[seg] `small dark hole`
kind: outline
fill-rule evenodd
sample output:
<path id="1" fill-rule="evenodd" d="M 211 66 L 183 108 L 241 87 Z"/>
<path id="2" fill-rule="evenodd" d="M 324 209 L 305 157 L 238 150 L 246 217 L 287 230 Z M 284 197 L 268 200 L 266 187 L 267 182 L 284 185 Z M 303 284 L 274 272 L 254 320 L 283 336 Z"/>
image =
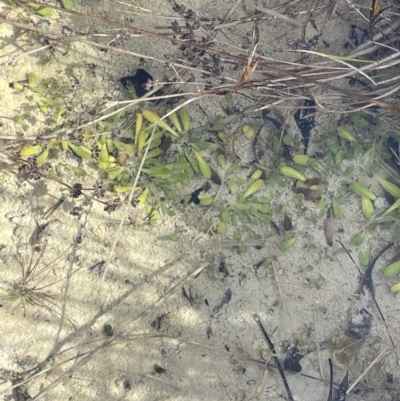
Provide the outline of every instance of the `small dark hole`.
<path id="1" fill-rule="evenodd" d="M 131 388 L 131 383 L 129 379 L 125 378 L 127 379 L 124 379 L 123 384 L 124 389 L 126 390 L 130 390 L 132 387 Z"/>
<path id="2" fill-rule="evenodd" d="M 103 330 L 102 331 L 104 335 L 108 337 L 112 337 L 114 335 L 114 331 L 111 325 L 107 324 L 103 326 Z"/>
<path id="3" fill-rule="evenodd" d="M 158 365 L 154 365 L 154 372 L 160 374 L 162 374 L 166 373 L 166 369 L 165 369 Z"/>

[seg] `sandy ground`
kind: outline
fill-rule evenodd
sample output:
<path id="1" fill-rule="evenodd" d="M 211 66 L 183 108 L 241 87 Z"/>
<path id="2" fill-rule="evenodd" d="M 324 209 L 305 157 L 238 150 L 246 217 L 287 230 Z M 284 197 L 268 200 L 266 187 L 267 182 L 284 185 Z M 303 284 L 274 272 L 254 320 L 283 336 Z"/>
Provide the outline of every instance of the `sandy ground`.
<path id="1" fill-rule="evenodd" d="M 145 213 L 142 207 L 123 206 L 111 215 L 103 211 L 104 206 L 89 199 L 68 200 L 47 219 L 46 213 L 66 190 L 52 180 L 26 181 L 16 174 L 16 168 L 5 156 L 1 163 L 0 204 L 1 235 L 0 248 L 1 331 L 0 337 L 0 391 L 5 400 L 21 400 L 42 395 L 43 400 L 272 400 L 289 399 L 277 368 L 266 367 L 266 362 L 274 363 L 271 351 L 254 316 L 259 316 L 276 349 L 276 353 L 281 363 L 292 354 L 295 346 L 302 355 L 300 373 L 285 371 L 294 400 L 314 401 L 328 399 L 329 358 L 333 358 L 335 390 L 348 369 L 350 384 L 366 372 L 346 400 L 397 400 L 400 381 L 397 344 L 400 330 L 398 295 L 392 294 L 381 272 L 395 254 L 393 248 L 379 259 L 372 275 L 379 307 L 386 320 L 382 321 L 376 305 L 366 296 L 359 298 L 352 296 L 360 287 L 359 251 L 368 251 L 373 259 L 389 241 L 398 241 L 398 232 L 384 225 L 367 231 L 363 245 L 356 247 L 352 238 L 367 226 L 358 197 L 353 194 L 342 201 L 343 219 L 334 221 L 334 244 L 329 248 L 324 237 L 324 218 L 315 203 L 307 202 L 300 213 L 287 179 L 277 186 L 271 203 L 272 217 L 282 231 L 284 213 L 291 217 L 296 244 L 285 253 L 279 249 L 282 239 L 268 223 L 253 227 L 262 239 L 249 243 L 247 252 L 239 253 L 231 231 L 224 235 L 203 231 L 205 208 L 193 204 L 177 208 L 174 218 L 163 214 L 155 227 L 144 225 Z M 166 41 L 130 37 L 126 39 L 116 38 L 118 28 L 58 13 L 50 19 L 52 29 L 59 32 L 65 24 L 80 33 L 107 34 L 116 47 L 148 57 L 141 60 L 133 55 L 115 51 L 103 51 L 89 44 L 73 42 L 67 54 L 63 55 L 65 45 L 56 46 L 54 58 L 46 51 L 20 56 L 47 43 L 34 42 L 30 34 L 5 23 L 0 24 L 0 62 L 1 116 L 12 118 L 21 113 L 22 105 L 31 104 L 26 92 L 10 88 L 8 84 L 25 79 L 31 71 L 42 77 L 65 77 L 67 115 L 79 124 L 90 121 L 90 110 L 109 100 L 124 100 L 125 90 L 119 82 L 120 77 L 134 74 L 138 67 L 145 68 L 155 77 L 163 77 L 165 65 L 152 59 L 163 59 L 163 54 L 177 54 L 178 50 Z M 105 0 L 100 2 L 76 2 L 77 11 L 147 27 L 168 24 L 171 20 L 155 14 L 174 15 L 171 2 L 141 1 L 146 11 L 134 12 L 133 1 L 120 2 Z M 339 195 L 342 185 L 358 180 L 367 184 L 378 196 L 375 205 L 377 215 L 388 207 L 379 184 L 364 173 L 374 162 L 371 158 L 343 161 L 342 171 L 357 164 L 352 174 L 344 177 L 338 169 L 324 172 L 330 185 L 323 196 L 328 203 Z M 301 28 L 273 19 L 260 24 L 260 53 L 289 60 L 292 56 L 287 41 L 299 38 Z M 365 308 L 372 316 L 372 329 L 351 357 L 344 358 L 342 348 L 347 349 L 348 310 Z M 50 132 L 43 125 L 44 118 L 37 109 L 19 125 L 2 118 L 2 136 L 34 137 Z M 309 153 L 328 150 L 317 140 L 324 135 L 334 144 L 339 116 L 317 113 Z M 194 128 L 211 122 L 216 114 L 223 115 L 224 99 L 210 97 L 190 107 Z M 335 24 L 328 24 L 324 36 L 331 54 L 343 54 L 350 23 L 338 18 Z M 192 0 L 185 5 L 203 16 L 218 17 L 227 13 L 233 3 Z M 252 27 L 240 25 L 223 31 L 220 38 L 231 49 L 238 48 Z M 31 272 L 35 294 L 25 294 L 26 305 L 12 298 L 22 270 Z M 246 179 L 252 172 L 249 163 L 252 157 L 250 143 L 243 137 L 237 145 L 241 166 L 236 176 Z M 80 166 L 77 159 L 60 152 L 56 171 L 70 178 L 74 167 Z M 234 16 L 243 17 L 254 10 L 255 2 L 247 0 L 236 9 Z M 96 169 L 85 166 L 89 174 L 81 182 L 89 187 L 100 175 Z M 300 134 L 289 110 L 288 131 L 300 142 Z M 240 111 L 250 105 L 250 100 L 238 97 L 234 104 Z M 205 182 L 199 179 L 179 194 L 187 194 Z M 184 233 L 177 242 L 165 238 L 180 229 Z M 17 389 L 11 390 L 12 385 L 29 375 L 31 379 Z M 270 8 L 279 5 L 279 1 L 263 1 L 257 5 Z M 220 217 L 210 211 L 206 219 L 215 225 Z M 75 205 L 83 208 L 79 217 L 69 213 Z M 339 239 L 353 256 L 355 263 L 343 252 Z M 124 215 L 131 223 L 118 228 Z M 225 187 L 222 196 L 230 200 L 229 191 Z M 33 14 L 31 24 L 42 19 Z M 306 32 L 309 38 L 315 34 L 311 28 Z M 3 139 L 2 146 L 5 151 L 9 141 Z M 193 274 L 197 269 L 204 269 L 198 277 Z M 261 194 L 268 195 L 271 188 L 266 187 Z M 212 193 L 219 189 L 212 183 Z M 313 224 L 309 216 L 318 217 Z"/>

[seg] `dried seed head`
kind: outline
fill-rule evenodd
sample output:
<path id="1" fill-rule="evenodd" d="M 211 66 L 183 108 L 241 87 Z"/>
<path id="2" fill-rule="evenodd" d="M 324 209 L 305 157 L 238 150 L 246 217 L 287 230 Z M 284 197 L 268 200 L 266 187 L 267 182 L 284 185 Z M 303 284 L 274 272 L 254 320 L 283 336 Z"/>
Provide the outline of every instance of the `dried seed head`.
<path id="1" fill-rule="evenodd" d="M 42 168 L 37 168 L 36 166 L 36 162 L 34 158 L 30 158 L 27 160 L 22 161 L 22 163 L 19 167 L 18 172 L 20 175 L 24 176 L 29 179 L 39 180 L 42 176 Z"/>
<path id="2" fill-rule="evenodd" d="M 31 178 L 35 180 L 39 180 L 41 177 L 41 176 L 40 172 L 38 168 L 35 168 L 31 170 L 29 178 Z"/>
<path id="3" fill-rule="evenodd" d="M 100 155 L 100 151 L 101 151 L 99 147 L 95 147 L 92 151 L 92 155 L 91 156 L 96 159 L 98 159 Z"/>
<path id="4" fill-rule="evenodd" d="M 113 127 L 115 128 L 112 128 L 111 134 L 111 138 L 113 139 L 117 138 L 120 134 L 120 129 L 117 127 Z"/>
<path id="5" fill-rule="evenodd" d="M 94 186 L 94 193 L 96 197 L 100 198 L 104 197 L 105 193 L 105 189 L 104 182 L 102 181 L 96 181 L 95 185 Z"/>
<path id="6" fill-rule="evenodd" d="M 49 171 L 51 168 L 51 164 L 48 162 L 45 163 L 41 166 L 39 170 L 40 170 L 45 173 Z"/>
<path id="7" fill-rule="evenodd" d="M 40 145 L 43 145 L 45 142 L 43 135 L 38 135 L 36 138 L 36 143 Z"/>
<path id="8" fill-rule="evenodd" d="M 104 209 L 106 211 L 110 214 L 116 210 L 120 205 L 120 199 L 118 198 L 116 198 L 112 201 L 108 202 Z"/>
<path id="9" fill-rule="evenodd" d="M 78 198 L 82 193 L 82 184 L 78 183 L 74 183 L 70 191 L 70 196 L 74 198 Z"/>
<path id="10" fill-rule="evenodd" d="M 82 211 L 82 207 L 78 206 L 75 206 L 70 212 L 71 215 L 75 216 L 80 217 L 80 215 Z"/>
<path id="11" fill-rule="evenodd" d="M 26 176 L 30 176 L 30 174 L 32 170 L 34 167 L 35 166 L 31 164 L 29 160 L 27 161 L 24 160 L 19 166 L 18 171 L 19 175 Z"/>

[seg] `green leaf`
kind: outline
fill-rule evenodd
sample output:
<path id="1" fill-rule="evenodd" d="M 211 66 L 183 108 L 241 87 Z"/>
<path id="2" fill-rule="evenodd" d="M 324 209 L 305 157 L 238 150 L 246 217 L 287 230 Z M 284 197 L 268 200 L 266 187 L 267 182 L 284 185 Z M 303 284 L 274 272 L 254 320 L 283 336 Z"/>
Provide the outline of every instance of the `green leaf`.
<path id="1" fill-rule="evenodd" d="M 158 212 L 157 210 L 153 210 L 153 211 L 149 217 L 150 223 L 151 226 L 155 226 L 157 224 L 158 216 Z"/>
<path id="2" fill-rule="evenodd" d="M 332 203 L 332 207 L 334 215 L 336 219 L 341 219 L 343 216 L 343 214 L 339 204 L 336 200 L 333 200 Z"/>
<path id="3" fill-rule="evenodd" d="M 104 144 L 103 146 L 102 144 L 101 150 L 99 156 L 99 161 L 105 162 L 108 161 L 109 157 L 109 156 L 106 144 Z"/>
<path id="4" fill-rule="evenodd" d="M 318 220 L 316 216 L 308 216 L 307 219 L 308 220 L 314 224 L 315 224 L 319 221 Z"/>
<path id="5" fill-rule="evenodd" d="M 390 213 L 400 207 L 400 197 L 389 209 L 384 212 L 382 216 L 384 216 Z"/>
<path id="6" fill-rule="evenodd" d="M 174 126 L 176 130 L 180 133 L 182 133 L 182 128 L 177 115 L 174 111 L 173 113 L 169 115 L 169 119 Z M 170 110 L 167 111 L 170 112 Z"/>
<path id="7" fill-rule="evenodd" d="M 176 232 L 178 233 L 175 233 L 169 236 L 169 239 L 172 241 L 178 241 L 181 235 L 181 232 Z"/>
<path id="8" fill-rule="evenodd" d="M 74 6 L 74 0 L 61 0 L 63 7 L 68 10 L 72 10 Z"/>
<path id="9" fill-rule="evenodd" d="M 172 210 L 168 208 L 164 207 L 163 206 L 163 210 L 168 216 L 172 217 L 176 215 L 176 213 Z"/>
<path id="10" fill-rule="evenodd" d="M 282 242 L 280 246 L 281 251 L 286 251 L 293 246 L 295 242 L 295 238 L 291 238 Z"/>
<path id="11" fill-rule="evenodd" d="M 68 144 L 72 151 L 78 156 L 85 159 L 87 158 L 87 159 L 91 158 L 92 151 L 86 147 L 82 145 L 77 146 L 71 143 Z"/>
<path id="12" fill-rule="evenodd" d="M 106 141 L 107 150 L 111 153 L 113 153 L 115 151 L 115 147 L 112 139 L 111 138 L 107 138 Z"/>
<path id="13" fill-rule="evenodd" d="M 376 179 L 379 183 L 384 189 L 387 192 L 391 195 L 396 198 L 400 198 L 400 188 L 398 187 L 394 184 L 386 180 L 381 177 L 377 176 Z"/>
<path id="14" fill-rule="evenodd" d="M 293 137 L 289 136 L 291 135 L 285 134 L 287 135 L 284 135 L 283 139 L 283 143 L 287 145 L 288 146 L 292 147 L 296 145 L 295 144 Z"/>
<path id="15" fill-rule="evenodd" d="M 182 120 L 183 130 L 185 131 L 189 131 L 190 129 L 190 115 L 189 110 L 183 107 L 179 110 L 180 116 L 181 122 Z"/>
<path id="16" fill-rule="evenodd" d="M 294 155 L 293 160 L 296 163 L 302 165 L 307 165 L 310 159 L 310 157 L 306 155 L 301 155 L 302 154 L 298 155 Z"/>
<path id="17" fill-rule="evenodd" d="M 190 155 L 186 153 L 185 152 L 185 156 L 187 160 L 190 164 L 192 168 L 196 173 L 200 175 L 201 173 L 199 165 L 195 158 L 194 158 Z"/>
<path id="18" fill-rule="evenodd" d="M 236 163 L 233 164 L 229 167 L 227 171 L 227 175 L 230 175 L 231 174 L 239 168 L 239 165 Z"/>
<path id="19" fill-rule="evenodd" d="M 167 179 L 171 177 L 171 173 L 167 170 L 162 168 L 153 167 L 155 168 L 148 168 L 150 169 L 144 168 L 141 170 L 146 174 L 156 178 Z"/>
<path id="20" fill-rule="evenodd" d="M 363 183 L 359 182 L 353 182 L 351 186 L 352 190 L 358 195 L 362 197 L 368 198 L 370 200 L 375 201 L 376 199 L 376 195 L 366 187 Z"/>
<path id="21" fill-rule="evenodd" d="M 115 180 L 123 171 L 125 169 L 121 166 L 122 167 L 118 167 L 109 171 L 107 175 L 107 178 L 111 180 Z"/>
<path id="22" fill-rule="evenodd" d="M 130 82 L 129 81 L 127 88 L 128 94 L 130 99 L 137 99 L 137 97 L 136 90 L 134 85 L 130 84 Z"/>
<path id="23" fill-rule="evenodd" d="M 37 11 L 38 13 L 39 14 L 45 17 L 51 17 L 52 15 L 52 10 L 50 8 L 46 7 L 45 7 L 43 8 L 42 8 Z"/>
<path id="24" fill-rule="evenodd" d="M 243 211 L 249 210 L 248 209 L 250 208 L 249 204 L 246 204 L 238 202 L 233 202 L 233 206 L 237 209 Z"/>
<path id="25" fill-rule="evenodd" d="M 224 221 L 220 221 L 217 227 L 217 231 L 220 235 L 221 234 L 225 233 L 226 229 L 226 223 Z"/>
<path id="26" fill-rule="evenodd" d="M 360 128 L 364 128 L 369 126 L 370 125 L 367 120 L 364 119 L 364 118 L 357 114 L 353 114 L 352 117 L 352 121 L 355 126 Z"/>
<path id="27" fill-rule="evenodd" d="M 226 160 L 224 154 L 218 154 L 217 158 L 219 166 L 222 168 L 225 168 L 226 162 Z"/>
<path id="28" fill-rule="evenodd" d="M 32 3 L 28 3 L 37 13 L 45 17 L 49 17 L 52 16 L 52 11 L 51 9 L 47 7 L 43 7 L 37 4 Z"/>
<path id="29" fill-rule="evenodd" d="M 353 238 L 353 242 L 355 246 L 360 246 L 363 242 L 365 238 L 365 231 L 362 231 Z"/>
<path id="30" fill-rule="evenodd" d="M 28 17 L 21 13 L 18 13 L 18 18 L 21 23 L 29 23 L 30 21 L 29 17 Z"/>
<path id="31" fill-rule="evenodd" d="M 247 246 L 246 245 L 242 243 L 242 245 L 241 243 L 238 247 L 238 251 L 239 253 L 243 253 L 247 250 Z"/>
<path id="32" fill-rule="evenodd" d="M 322 287 L 325 281 L 323 277 L 319 277 L 315 282 L 314 284 L 317 290 L 320 290 Z"/>
<path id="33" fill-rule="evenodd" d="M 245 124 L 242 128 L 242 130 L 247 139 L 251 140 L 252 139 L 253 139 L 255 135 L 255 131 L 253 127 L 254 126 L 248 125 L 250 124 Z"/>
<path id="34" fill-rule="evenodd" d="M 386 278 L 390 278 L 400 274 L 400 260 L 399 260 L 395 262 L 386 267 L 383 273 Z"/>
<path id="35" fill-rule="evenodd" d="M 262 179 L 258 179 L 260 180 L 257 180 L 249 186 L 244 195 L 244 199 L 258 191 L 264 186 L 264 182 Z"/>
<path id="36" fill-rule="evenodd" d="M 344 139 L 351 142 L 356 142 L 355 138 L 353 136 L 345 127 L 341 126 L 340 125 L 337 129 L 338 133 L 339 136 Z"/>
<path id="37" fill-rule="evenodd" d="M 211 170 L 209 166 L 202 156 L 197 152 L 194 149 L 193 151 L 196 157 L 197 161 L 199 165 L 200 170 L 202 174 L 205 178 L 210 179 L 212 174 Z"/>
<path id="38" fill-rule="evenodd" d="M 359 254 L 359 258 L 360 264 L 364 266 L 368 266 L 369 264 L 370 259 L 369 254 L 367 251 L 361 251 Z"/>
<path id="39" fill-rule="evenodd" d="M 317 249 L 317 245 L 315 245 L 315 244 L 311 242 L 307 242 L 305 245 L 306 248 L 309 249 Z"/>
<path id="40" fill-rule="evenodd" d="M 28 76 L 28 84 L 30 88 L 35 88 L 37 85 L 37 78 L 36 74 L 32 72 Z"/>
<path id="41" fill-rule="evenodd" d="M 163 152 L 162 149 L 158 148 L 152 150 L 147 153 L 146 160 L 149 159 L 154 158 L 158 156 Z"/>
<path id="42" fill-rule="evenodd" d="M 231 221 L 231 216 L 230 216 L 228 208 L 224 207 L 221 214 L 222 220 L 223 221 L 226 223 L 230 223 Z"/>
<path id="43" fill-rule="evenodd" d="M 208 206 L 212 205 L 214 201 L 214 197 L 211 195 L 205 194 L 203 198 L 201 193 L 198 197 L 202 206 Z"/>
<path id="44" fill-rule="evenodd" d="M 114 140 L 113 143 L 116 149 L 120 151 L 125 151 L 126 147 L 126 144 L 117 140 Z"/>
<path id="45" fill-rule="evenodd" d="M 83 177 L 87 175 L 86 171 L 82 168 L 78 167 L 74 168 L 73 169 L 73 170 L 78 176 Z"/>
<path id="46" fill-rule="evenodd" d="M 309 159 L 308 165 L 313 168 L 313 169 L 319 173 L 321 173 L 323 170 L 322 166 L 317 159 L 311 158 Z"/>
<path id="47" fill-rule="evenodd" d="M 340 165 L 342 162 L 344 158 L 344 152 L 342 149 L 338 151 L 335 156 L 335 165 Z"/>
<path id="48" fill-rule="evenodd" d="M 376 144 L 371 145 L 365 152 L 363 155 L 364 159 L 365 158 L 369 156 L 374 152 L 379 149 L 380 145 L 379 143 L 374 143 Z"/>
<path id="49" fill-rule="evenodd" d="M 364 215 L 368 220 L 374 213 L 374 207 L 370 199 L 366 198 L 367 197 L 362 197 L 362 210 Z"/>
<path id="50" fill-rule="evenodd" d="M 274 135 L 273 135 L 271 139 L 272 143 L 273 151 L 278 154 L 280 150 L 281 146 L 280 145 L 280 141 L 278 137 Z"/>
<path id="51" fill-rule="evenodd" d="M 13 84 L 13 88 L 17 90 L 21 90 L 25 87 L 20 83 L 18 82 L 14 82 Z"/>
<path id="52" fill-rule="evenodd" d="M 213 122 L 213 124 L 209 130 L 212 131 L 222 131 L 225 129 L 226 125 L 223 121 L 222 123 L 222 117 L 218 115 L 219 116 L 216 116 Z"/>
<path id="53" fill-rule="evenodd" d="M 241 237 L 241 232 L 237 229 L 235 229 L 233 233 L 233 236 L 235 240 L 239 240 Z"/>
<path id="54" fill-rule="evenodd" d="M 36 162 L 38 168 L 42 167 L 45 163 L 48 157 L 49 153 L 49 149 L 47 148 L 37 157 Z"/>
<path id="55" fill-rule="evenodd" d="M 262 204 L 258 203 L 256 203 L 253 205 L 257 211 L 262 213 L 266 214 L 270 212 L 270 208 L 269 205 Z"/>
<path id="56" fill-rule="evenodd" d="M 24 148 L 20 151 L 20 156 L 24 157 L 28 157 L 33 155 L 41 150 L 41 146 L 39 145 L 31 145 Z"/>
<path id="57" fill-rule="evenodd" d="M 57 105 L 57 101 L 54 99 L 47 97 L 39 97 L 38 101 L 38 105 L 41 106 L 46 106 L 53 107 Z"/>
<path id="58" fill-rule="evenodd" d="M 179 137 L 179 135 L 163 120 L 155 113 L 153 111 L 149 110 L 145 109 L 147 110 L 142 110 L 142 114 L 144 118 L 152 124 L 156 124 L 161 128 L 167 131 L 176 137 Z"/>
<path id="59" fill-rule="evenodd" d="M 212 152 L 213 152 L 219 149 L 219 145 L 216 144 L 208 141 L 195 141 L 197 142 L 192 142 L 191 145 L 193 149 L 199 152 L 203 150 L 208 150 Z"/>
<path id="60" fill-rule="evenodd" d="M 117 177 L 117 178 L 120 182 L 123 187 L 128 186 L 130 179 L 130 175 L 128 173 L 124 172 L 122 175 Z"/>
<path id="61" fill-rule="evenodd" d="M 233 98 L 232 94 L 228 94 L 226 97 L 227 107 L 229 111 L 232 111 L 234 105 Z"/>

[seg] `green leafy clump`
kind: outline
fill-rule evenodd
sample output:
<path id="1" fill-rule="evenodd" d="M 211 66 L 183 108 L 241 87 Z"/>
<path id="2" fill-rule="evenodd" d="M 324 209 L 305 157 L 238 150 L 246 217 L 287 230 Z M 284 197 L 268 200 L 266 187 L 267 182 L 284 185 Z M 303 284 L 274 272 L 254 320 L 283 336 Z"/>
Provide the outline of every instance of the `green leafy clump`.
<path id="1" fill-rule="evenodd" d="M 256 225 L 270 222 L 270 214 L 269 198 L 256 194 L 264 189 L 265 182 L 262 178 L 263 169 L 256 169 L 248 180 L 243 180 L 237 177 L 236 171 L 238 164 L 226 165 L 226 148 L 214 142 L 204 140 L 201 134 L 190 128 L 190 112 L 185 108 L 181 108 L 179 113 L 170 113 L 172 128 L 154 112 L 149 110 L 137 110 L 132 126 L 132 118 L 121 112 L 98 123 L 97 127 L 73 136 L 62 136 L 52 142 L 51 146 L 36 144 L 27 146 L 21 150 L 20 155 L 24 157 L 36 156 L 37 168 L 53 157 L 55 150 L 72 152 L 85 163 L 97 168 L 109 184 L 106 188 L 117 193 L 131 192 L 136 175 L 141 167 L 141 175 L 138 192 L 147 187 L 146 198 L 142 203 L 153 208 L 148 210 L 149 222 L 154 225 L 160 208 L 170 215 L 170 210 L 163 207 L 158 204 L 151 206 L 156 188 L 161 189 L 174 204 L 178 204 L 177 192 L 189 184 L 194 177 L 206 179 L 218 185 L 223 183 L 216 169 L 221 168 L 225 171 L 227 189 L 236 193 L 236 198 L 231 201 L 224 199 L 216 201 L 215 193 L 207 191 L 198 195 L 200 205 L 211 208 L 216 214 L 220 214 L 221 218 L 214 228 L 220 234 L 226 233 L 231 225 L 234 229 L 236 238 L 243 240 L 249 235 L 253 238 L 261 238 L 246 225 Z M 35 74 L 29 76 L 29 89 L 43 88 L 43 82 L 38 80 Z M 84 168 L 73 168 L 76 175 L 82 177 L 87 174 Z M 106 132 L 113 132 L 114 126 L 118 126 L 118 133 L 111 136 Z M 65 108 L 61 108 L 57 114 L 64 119 Z M 211 165 L 215 159 L 219 167 Z M 185 202 L 189 201 L 190 197 L 184 196 Z M 162 157 L 168 151 L 168 158 Z M 50 172 L 56 176 L 55 171 Z"/>
<path id="2" fill-rule="evenodd" d="M 17 82 L 13 83 L 13 87 L 17 90 L 25 92 L 25 97 L 28 102 L 22 106 L 22 113 L 14 118 L 15 122 L 19 122 L 26 118 L 34 118 L 39 119 L 44 116 L 48 128 L 53 129 L 60 127 L 65 120 L 65 114 L 67 110 L 66 104 L 67 88 L 63 77 L 53 78 L 47 78 L 39 79 L 36 73 L 32 72 L 27 75 L 27 79 L 23 83 Z"/>
<path id="3" fill-rule="evenodd" d="M 243 169 L 239 170 L 235 148 L 239 140 L 255 140 L 257 125 L 251 122 L 241 124 L 231 132 L 219 115 L 209 129 L 211 140 L 204 140 L 207 136 L 191 127 L 191 117 L 188 108 L 182 107 L 177 112 L 167 111 L 167 115 L 162 118 L 151 109 L 137 110 L 134 115 L 122 111 L 102 120 L 91 129 L 72 136 L 61 136 L 50 145 L 32 144 L 23 149 L 20 154 L 24 157 L 36 157 L 37 167 L 43 166 L 58 151 L 69 151 L 99 170 L 101 175 L 108 183 L 107 189 L 117 193 L 126 193 L 132 190 L 136 177 L 140 171 L 138 194 L 147 190 L 143 203 L 148 209 L 149 222 L 155 223 L 162 208 L 168 214 L 173 213 L 158 203 L 152 205 L 156 192 L 163 191 L 175 207 L 179 207 L 179 199 L 183 198 L 183 205 L 192 200 L 192 195 L 179 193 L 196 178 L 206 180 L 222 187 L 221 191 L 213 185 L 197 194 L 198 204 L 209 209 L 214 218 L 214 231 L 222 235 L 231 235 L 243 245 L 247 238 L 262 238 L 253 228 L 272 221 L 271 201 L 279 189 L 286 187 L 292 180 L 293 201 L 292 206 L 309 221 L 315 223 L 325 217 L 330 204 L 335 219 L 343 219 L 343 201 L 352 194 L 340 187 L 334 199 L 327 199 L 327 188 L 331 176 L 344 177 L 354 175 L 354 166 L 342 169 L 343 163 L 356 157 L 365 159 L 378 151 L 379 146 L 369 147 L 362 157 L 363 148 L 349 128 L 343 126 L 337 127 L 337 135 L 343 141 L 328 146 L 325 164 L 316 158 L 298 153 L 293 155 L 293 162 L 282 162 L 282 143 L 289 148 L 298 147 L 300 143 L 296 138 L 286 134 L 274 145 L 272 134 L 271 145 L 278 155 L 275 164 L 268 167 L 260 163 L 254 164 L 247 179 L 242 176 Z M 42 113 L 53 114 L 53 128 L 62 124 L 67 127 L 68 110 L 56 94 L 63 89 L 63 80 L 41 80 L 32 72 L 21 89 L 33 92 L 37 98 L 37 106 Z M 350 188 L 361 198 L 360 207 L 367 219 L 375 214 L 373 203 L 377 196 L 361 181 L 354 180 Z M 400 194 L 400 188 L 379 176 L 378 181 L 385 190 L 396 196 Z M 288 250 L 295 242 L 293 237 L 282 240 L 282 250 Z M 81 177 L 87 174 L 85 170 L 74 168 L 75 173 Z M 387 212 L 389 216 L 400 204 L 396 202 Z M 360 116 L 353 119 L 360 126 L 365 124 Z M 367 255 L 361 254 L 362 263 L 366 263 Z M 314 206 L 309 206 L 306 201 L 314 202 Z M 232 196 L 226 196 L 228 190 Z"/>

